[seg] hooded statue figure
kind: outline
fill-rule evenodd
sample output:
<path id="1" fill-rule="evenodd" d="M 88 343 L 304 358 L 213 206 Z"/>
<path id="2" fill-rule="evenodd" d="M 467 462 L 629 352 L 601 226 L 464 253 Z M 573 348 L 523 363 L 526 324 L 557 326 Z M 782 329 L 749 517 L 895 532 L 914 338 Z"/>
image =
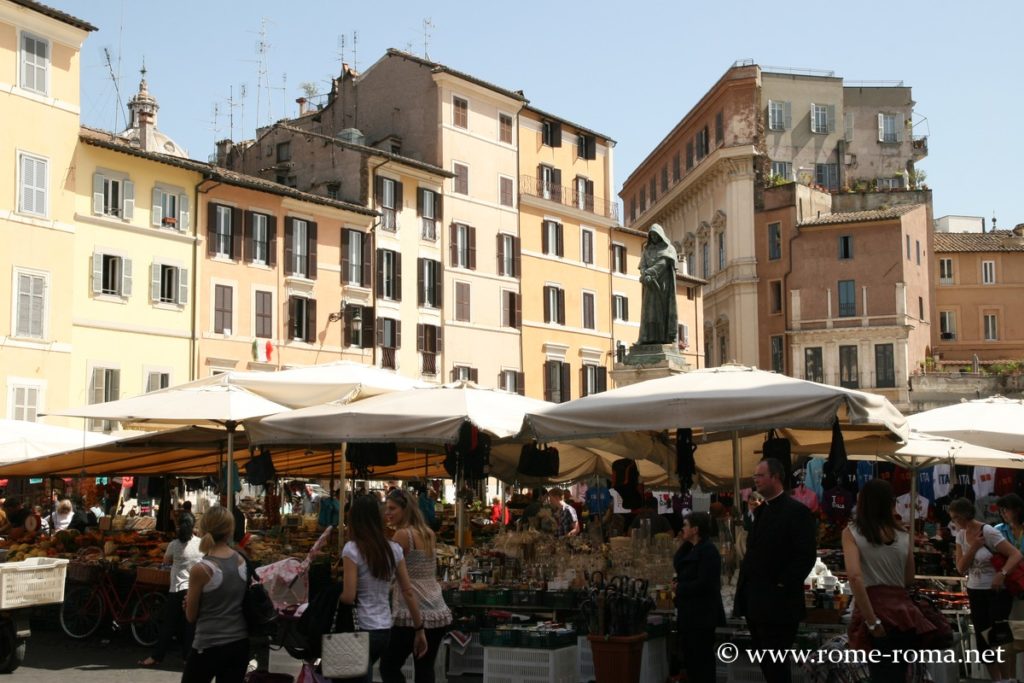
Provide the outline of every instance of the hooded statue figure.
<path id="1" fill-rule="evenodd" d="M 677 253 L 659 224 L 655 224 L 650 227 L 648 239 L 645 243 L 640 263 L 640 279 L 642 286 L 642 302 L 639 344 L 668 344 L 675 343 L 677 336 L 676 273 Z"/>

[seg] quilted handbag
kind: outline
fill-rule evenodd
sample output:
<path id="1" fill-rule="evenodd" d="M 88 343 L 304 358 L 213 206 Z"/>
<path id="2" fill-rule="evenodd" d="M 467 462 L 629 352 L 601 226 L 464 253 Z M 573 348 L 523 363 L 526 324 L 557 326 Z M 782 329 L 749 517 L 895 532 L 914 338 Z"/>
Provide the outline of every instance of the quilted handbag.
<path id="1" fill-rule="evenodd" d="M 354 630 L 356 631 L 336 634 L 338 614 L 341 610 L 339 604 L 334 616 L 331 633 L 323 634 L 321 644 L 321 669 L 325 678 L 347 678 L 362 677 L 366 675 L 369 668 L 370 652 L 369 632 Z"/>

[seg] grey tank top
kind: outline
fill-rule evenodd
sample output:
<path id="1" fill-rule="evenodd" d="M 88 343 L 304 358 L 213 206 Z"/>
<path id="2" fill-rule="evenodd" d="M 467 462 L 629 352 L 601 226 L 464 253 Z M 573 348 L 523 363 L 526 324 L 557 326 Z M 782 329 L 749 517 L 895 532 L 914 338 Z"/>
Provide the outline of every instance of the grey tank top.
<path id="1" fill-rule="evenodd" d="M 239 575 L 238 566 L 240 557 L 237 553 L 228 558 L 224 559 L 208 555 L 203 558 L 203 562 L 212 564 L 219 569 L 220 585 L 210 591 L 204 591 L 200 599 L 199 614 L 196 624 L 193 648 L 198 651 L 208 648 L 235 642 L 248 637 L 248 630 L 242 609 L 242 604 L 247 582 Z"/>
<path id="2" fill-rule="evenodd" d="M 908 558 L 909 545 L 909 536 L 907 532 L 897 530 L 894 542 L 890 544 L 873 545 L 862 535 L 854 524 L 850 524 L 849 528 L 856 542 L 860 555 L 862 574 L 865 587 L 878 585 L 891 586 L 905 586 L 904 572 Z"/>

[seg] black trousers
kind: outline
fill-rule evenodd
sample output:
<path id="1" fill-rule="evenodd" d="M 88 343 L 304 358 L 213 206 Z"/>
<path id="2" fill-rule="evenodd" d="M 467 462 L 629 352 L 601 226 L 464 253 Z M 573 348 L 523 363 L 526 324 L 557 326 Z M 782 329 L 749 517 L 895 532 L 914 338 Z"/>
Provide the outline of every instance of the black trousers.
<path id="1" fill-rule="evenodd" d="M 678 635 L 683 659 L 683 664 L 689 683 L 715 683 L 716 675 L 715 628 L 680 628 Z"/>
<path id="2" fill-rule="evenodd" d="M 752 644 L 754 649 L 784 651 L 792 648 L 796 638 L 799 622 L 785 623 L 747 622 L 752 636 Z M 791 663 L 788 659 L 779 663 L 772 661 L 770 657 L 764 656 L 760 664 L 766 683 L 791 683 Z"/>
<path id="3" fill-rule="evenodd" d="M 185 619 L 183 602 L 186 591 L 178 591 L 168 593 L 161 619 L 158 639 L 150 656 L 158 662 L 164 659 L 174 637 L 178 638 L 183 660 L 187 658 L 191 649 L 194 632 L 194 626 Z"/>
<path id="4" fill-rule="evenodd" d="M 871 683 L 904 683 L 906 680 L 908 665 L 905 661 L 894 662 L 891 655 L 896 650 L 904 651 L 914 649 L 917 641 L 916 633 L 912 632 L 890 631 L 882 638 L 871 637 L 872 644 L 875 650 L 889 655 L 884 659 L 880 659 L 878 663 L 868 663 Z"/>
<path id="5" fill-rule="evenodd" d="M 400 670 L 413 650 L 415 631 L 412 627 L 392 627 L 388 648 L 381 659 L 380 668 L 382 683 L 404 683 L 405 679 Z M 414 658 L 415 674 L 415 683 L 435 683 L 434 664 L 443 638 L 448 630 L 448 626 L 426 630 L 428 649 L 423 658 Z"/>
<path id="6" fill-rule="evenodd" d="M 250 648 L 249 637 L 223 645 L 205 648 L 201 652 L 193 648 L 190 653 L 180 683 L 209 683 L 214 680 L 218 683 L 242 683 L 250 660 Z"/>

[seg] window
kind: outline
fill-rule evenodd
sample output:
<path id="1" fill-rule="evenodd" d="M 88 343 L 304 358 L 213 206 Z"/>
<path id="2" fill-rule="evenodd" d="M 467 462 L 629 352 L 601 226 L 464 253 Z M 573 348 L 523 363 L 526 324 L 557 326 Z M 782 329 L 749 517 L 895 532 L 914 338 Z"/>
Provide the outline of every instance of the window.
<path id="1" fill-rule="evenodd" d="M 939 278 L 940 284 L 954 284 L 953 265 L 953 258 L 941 258 L 939 261 Z"/>
<path id="2" fill-rule="evenodd" d="M 501 295 L 501 305 L 502 327 L 517 328 L 521 328 L 521 307 L 519 294 L 513 291 L 502 290 Z"/>
<path id="3" fill-rule="evenodd" d="M 612 298 L 614 320 L 625 322 L 629 320 L 628 298 L 623 295 L 615 294 Z"/>
<path id="4" fill-rule="evenodd" d="M 854 114 L 851 112 L 844 112 L 844 140 L 851 143 L 854 139 Z"/>
<path id="5" fill-rule="evenodd" d="M 542 144 L 551 147 L 561 147 L 562 138 L 561 127 L 561 123 L 554 121 L 544 121 L 542 124 Z"/>
<path id="6" fill-rule="evenodd" d="M 710 275 L 711 270 L 710 245 L 707 241 L 702 244 L 702 277 L 706 280 Z"/>
<path id="7" fill-rule="evenodd" d="M 582 176 L 576 176 L 573 187 L 574 198 L 573 205 L 582 210 L 589 211 L 594 211 L 594 182 Z"/>
<path id="8" fill-rule="evenodd" d="M 894 357 L 894 344 L 875 344 L 875 365 L 876 381 L 875 386 L 881 388 L 891 388 L 896 386 L 895 378 Z"/>
<path id="9" fill-rule="evenodd" d="M 288 217 L 285 221 L 285 253 L 286 275 L 315 280 L 317 276 L 317 223 L 310 221 Z"/>
<path id="10" fill-rule="evenodd" d="M 783 131 L 791 128 L 791 103 L 787 101 L 769 100 L 768 111 L 768 126 L 769 130 L 778 131 Z"/>
<path id="11" fill-rule="evenodd" d="M 672 166 L 673 172 L 673 182 L 679 181 L 681 177 L 681 163 L 680 154 L 677 150 L 673 156 Z"/>
<path id="12" fill-rule="evenodd" d="M 469 195 L 469 189 L 468 166 L 457 162 L 453 162 L 453 172 L 456 176 L 453 180 L 453 193 L 464 195 Z"/>
<path id="13" fill-rule="evenodd" d="M 187 304 L 189 286 L 187 269 L 171 265 L 163 264 L 154 262 L 151 266 L 151 301 L 155 303 L 163 303 L 179 305 Z"/>
<path id="14" fill-rule="evenodd" d="M 440 261 L 431 259 L 419 258 L 418 263 L 418 305 L 431 308 L 440 308 L 442 300 L 442 273 Z"/>
<path id="15" fill-rule="evenodd" d="M 893 177 L 879 177 L 876 181 L 876 186 L 878 190 L 899 190 L 903 189 L 903 176 L 895 176 Z"/>
<path id="16" fill-rule="evenodd" d="M 830 190 L 838 189 L 838 163 L 825 163 L 823 164 L 815 164 L 815 183 Z"/>
<path id="17" fill-rule="evenodd" d="M 512 393 L 517 393 L 521 395 L 525 394 L 525 384 L 524 373 L 514 370 L 502 370 L 499 375 L 499 388 Z"/>
<path id="18" fill-rule="evenodd" d="M 838 258 L 841 260 L 853 259 L 853 239 L 852 235 L 841 235 L 838 239 Z"/>
<path id="19" fill-rule="evenodd" d="M 925 314 L 923 297 L 918 297 L 919 311 L 919 319 L 923 321 L 925 320 Z"/>
<path id="20" fill-rule="evenodd" d="M 982 284 L 988 285 L 997 283 L 996 282 L 995 261 L 987 260 L 982 262 Z"/>
<path id="21" fill-rule="evenodd" d="M 607 390 L 607 370 L 605 367 L 592 364 L 584 364 L 581 368 L 581 377 L 580 396 L 582 397 L 603 392 Z"/>
<path id="22" fill-rule="evenodd" d="M 557 360 L 547 360 L 544 365 L 544 399 L 552 402 L 561 403 L 570 400 L 570 367 L 568 363 Z"/>
<path id="23" fill-rule="evenodd" d="M 381 366 L 385 368 L 397 369 L 397 351 L 400 347 L 401 335 L 401 321 L 389 318 L 377 318 L 377 343 L 381 348 Z"/>
<path id="24" fill-rule="evenodd" d="M 564 290 L 556 286 L 548 285 L 544 287 L 544 322 L 550 324 L 565 325 L 565 303 Z"/>
<path id="25" fill-rule="evenodd" d="M 782 249 L 781 240 L 781 223 L 776 222 L 768 224 L 768 256 L 769 260 L 777 260 L 781 259 L 781 253 Z"/>
<path id="26" fill-rule="evenodd" d="M 626 274 L 626 249 L 625 245 L 615 244 L 612 247 L 612 269 L 614 273 Z"/>
<path id="27" fill-rule="evenodd" d="M 838 282 L 839 313 L 839 317 L 850 317 L 856 315 L 856 305 L 855 280 L 843 280 Z"/>
<path id="28" fill-rule="evenodd" d="M 130 297 L 132 289 L 132 260 L 124 257 L 99 253 L 94 253 L 92 267 L 92 291 L 94 295 L 110 295 L 124 297 Z"/>
<path id="29" fill-rule="evenodd" d="M 811 133 L 825 134 L 834 132 L 835 118 L 835 105 L 821 105 L 811 103 Z"/>
<path id="30" fill-rule="evenodd" d="M 788 182 L 793 180 L 792 162 L 778 161 L 771 161 L 771 175 L 778 178 L 782 178 L 783 180 Z"/>
<path id="31" fill-rule="evenodd" d="M 19 212 L 41 216 L 46 216 L 48 212 L 48 160 L 27 154 L 19 154 Z"/>
<path id="32" fill-rule="evenodd" d="M 716 113 L 715 120 L 715 143 L 716 147 L 724 144 L 724 137 L 725 133 L 724 126 L 724 117 L 723 112 L 720 111 Z"/>
<path id="33" fill-rule="evenodd" d="M 233 253 L 234 211 L 230 206 L 213 205 L 213 223 L 211 233 L 210 251 L 211 255 L 232 258 Z"/>
<path id="34" fill-rule="evenodd" d="M 326 193 L 329 198 L 337 200 L 341 198 L 341 184 L 336 182 L 332 183 L 327 183 L 326 188 Z"/>
<path id="35" fill-rule="evenodd" d="M 724 271 L 726 267 L 726 262 L 727 258 L 726 251 L 726 241 L 724 232 L 718 232 L 717 237 L 718 265 L 718 271 Z"/>
<path id="36" fill-rule="evenodd" d="M 393 250 L 377 249 L 377 295 L 382 298 L 394 301 L 401 301 L 401 254 Z"/>
<path id="37" fill-rule="evenodd" d="M 582 313 L 582 320 L 583 328 L 592 330 L 596 329 L 595 310 L 595 295 L 590 292 L 583 292 L 581 301 Z"/>
<path id="38" fill-rule="evenodd" d="M 437 240 L 437 222 L 440 217 L 441 202 L 439 193 L 433 191 L 428 189 L 419 188 L 418 193 L 418 212 L 421 218 L 421 237 L 428 240 Z"/>
<path id="39" fill-rule="evenodd" d="M 728 349 L 728 337 L 726 334 L 722 334 L 719 338 L 719 365 L 723 365 L 729 362 Z"/>
<path id="40" fill-rule="evenodd" d="M 466 129 L 468 128 L 468 113 L 469 109 L 467 100 L 453 95 L 453 125 L 456 127 Z"/>
<path id="41" fill-rule="evenodd" d="M 771 357 L 771 367 L 772 371 L 780 374 L 784 373 L 784 339 L 782 335 L 776 335 L 770 337 Z"/>
<path id="42" fill-rule="evenodd" d="M 398 229 L 398 213 L 402 207 L 402 184 L 392 179 L 378 176 L 377 198 L 378 206 L 381 211 L 381 228 L 392 232 Z"/>
<path id="43" fill-rule="evenodd" d="M 782 280 L 774 280 L 769 282 L 770 296 L 770 314 L 778 314 L 782 312 Z"/>
<path id="44" fill-rule="evenodd" d="M 916 261 L 916 265 L 921 265 L 921 249 L 920 240 L 915 240 Z"/>
<path id="45" fill-rule="evenodd" d="M 276 160 L 278 163 L 291 161 L 290 141 L 281 142 L 276 144 Z"/>
<path id="46" fill-rule="evenodd" d="M 581 261 L 585 264 L 593 265 L 594 261 L 594 233 L 590 230 L 583 229 L 581 232 Z"/>
<path id="47" fill-rule="evenodd" d="M 667 191 L 669 186 L 668 175 L 668 168 L 666 164 L 661 170 L 661 191 L 663 194 Z"/>
<path id="48" fill-rule="evenodd" d="M 216 284 L 214 290 L 214 333 L 230 336 L 233 330 L 233 287 L 225 285 Z"/>
<path id="49" fill-rule="evenodd" d="M 31 422 L 37 422 L 40 407 L 40 397 L 41 391 L 39 386 L 23 386 L 15 385 L 11 387 L 10 416 L 11 419 Z"/>
<path id="50" fill-rule="evenodd" d="M 113 177 L 96 172 L 93 178 L 93 214 L 118 217 L 125 221 L 131 221 L 134 213 L 134 183 L 123 177 Z"/>
<path id="51" fill-rule="evenodd" d="M 178 230 L 184 232 L 188 229 L 189 219 L 189 204 L 187 195 L 179 191 L 155 186 L 152 193 L 151 216 L 151 224 L 155 227 L 164 227 Z"/>
<path id="52" fill-rule="evenodd" d="M 708 155 L 709 151 L 709 131 L 707 126 L 705 126 L 700 130 L 698 131 L 695 137 L 696 157 L 698 161 Z"/>
<path id="53" fill-rule="evenodd" d="M 998 340 L 998 322 L 996 314 L 984 314 L 984 339 L 987 341 L 994 341 Z"/>
<path id="54" fill-rule="evenodd" d="M 857 363 L 857 347 L 852 345 L 847 346 L 839 346 L 840 374 L 840 386 L 846 388 L 859 388 L 859 381 Z"/>
<path id="55" fill-rule="evenodd" d="M 168 388 L 170 385 L 170 373 L 157 371 L 152 371 L 147 373 L 146 386 L 146 393 Z"/>
<path id="56" fill-rule="evenodd" d="M 455 267 L 470 269 L 475 269 L 476 264 L 475 251 L 475 228 L 463 224 L 453 223 L 451 227 L 450 242 L 450 250 L 451 264 Z"/>
<path id="57" fill-rule="evenodd" d="M 543 222 L 542 245 L 542 250 L 544 254 L 552 255 L 560 257 L 564 255 L 563 246 L 563 228 L 562 224 L 552 220 L 546 220 Z"/>
<path id="58" fill-rule="evenodd" d="M 119 383 L 120 379 L 120 373 L 118 369 L 94 367 L 92 373 L 90 392 L 90 404 L 96 404 L 116 400 L 120 397 Z M 113 427 L 113 421 L 90 419 L 88 429 L 92 431 L 99 431 L 110 432 Z"/>
<path id="59" fill-rule="evenodd" d="M 262 339 L 270 339 L 274 336 L 273 331 L 273 292 L 256 290 L 255 295 L 255 337 Z"/>
<path id="60" fill-rule="evenodd" d="M 545 199 L 549 199 L 555 201 L 561 201 L 561 175 L 560 170 L 546 165 L 540 165 L 538 168 L 538 174 L 539 196 Z"/>
<path id="61" fill-rule="evenodd" d="M 577 139 L 577 157 L 584 160 L 592 160 L 596 159 L 596 139 L 594 135 L 580 134 Z"/>
<path id="62" fill-rule="evenodd" d="M 824 383 L 824 378 L 822 356 L 822 347 L 811 347 L 804 349 L 804 359 L 805 363 L 804 374 L 804 379 L 810 381 Z"/>
<path id="63" fill-rule="evenodd" d="M 907 260 L 911 260 L 911 239 L 909 234 L 905 236 L 906 248 L 906 256 Z"/>
<path id="64" fill-rule="evenodd" d="M 452 381 L 462 381 L 477 382 L 478 374 L 478 370 L 472 367 L 463 365 L 454 365 L 451 373 Z"/>
<path id="65" fill-rule="evenodd" d="M 685 323 L 677 324 L 677 344 L 678 348 L 684 350 L 689 348 L 689 326 Z"/>
<path id="66" fill-rule="evenodd" d="M 347 284 L 365 287 L 370 285 L 369 241 L 365 233 L 351 229 L 342 229 L 341 268 L 341 279 L 343 284 Z"/>
<path id="67" fill-rule="evenodd" d="M 436 375 L 438 371 L 437 355 L 443 351 L 443 332 L 440 326 L 425 324 L 417 324 L 417 351 L 422 354 L 422 373 L 426 375 Z"/>
<path id="68" fill-rule="evenodd" d="M 465 282 L 455 282 L 455 320 L 462 322 L 469 322 L 471 318 L 470 284 Z"/>
<path id="69" fill-rule="evenodd" d="M 520 246 L 519 239 L 511 235 L 499 233 L 497 237 L 497 271 L 499 276 L 514 277 L 518 277 L 520 269 Z"/>
<path id="70" fill-rule="evenodd" d="M 639 192 L 639 203 L 641 214 L 647 207 L 646 194 L 646 190 L 642 187 Z"/>
<path id="71" fill-rule="evenodd" d="M 513 179 L 505 176 L 499 176 L 499 201 L 500 205 L 508 207 L 514 207 L 514 188 Z"/>
<path id="72" fill-rule="evenodd" d="M 45 324 L 46 308 L 46 300 L 48 285 L 48 275 L 43 273 L 15 270 L 16 291 L 15 295 L 14 336 L 21 338 L 44 339 L 46 332 Z"/>
<path id="73" fill-rule="evenodd" d="M 503 143 L 512 144 L 513 140 L 513 119 L 511 115 L 505 114 L 499 114 L 499 141 Z"/>
<path id="74" fill-rule="evenodd" d="M 882 113 L 878 113 L 878 142 L 885 143 L 897 143 L 902 142 L 902 118 L 901 114 Z"/>
<path id="75" fill-rule="evenodd" d="M 20 73 L 21 77 L 20 84 L 22 88 L 44 95 L 48 95 L 49 89 L 48 75 L 50 62 L 49 55 L 49 41 L 23 32 L 21 36 Z"/>
<path id="76" fill-rule="evenodd" d="M 940 338 L 945 341 L 956 339 L 956 323 L 955 312 L 951 311 L 939 311 L 940 331 Z"/>
<path id="77" fill-rule="evenodd" d="M 692 169 L 694 165 L 694 145 L 692 140 L 687 142 L 686 147 L 686 170 L 688 171 Z"/>
<path id="78" fill-rule="evenodd" d="M 343 343 L 347 347 L 371 348 L 373 344 L 374 333 L 373 322 L 373 309 L 356 305 L 349 305 L 344 308 L 345 320 L 345 326 Z"/>
<path id="79" fill-rule="evenodd" d="M 314 299 L 298 296 L 290 296 L 289 301 L 289 339 L 310 343 L 314 343 L 317 337 L 316 316 L 316 303 Z"/>
<path id="80" fill-rule="evenodd" d="M 251 262 L 257 264 L 270 265 L 270 243 L 269 218 L 266 214 L 250 213 L 250 234 L 249 241 Z"/>

